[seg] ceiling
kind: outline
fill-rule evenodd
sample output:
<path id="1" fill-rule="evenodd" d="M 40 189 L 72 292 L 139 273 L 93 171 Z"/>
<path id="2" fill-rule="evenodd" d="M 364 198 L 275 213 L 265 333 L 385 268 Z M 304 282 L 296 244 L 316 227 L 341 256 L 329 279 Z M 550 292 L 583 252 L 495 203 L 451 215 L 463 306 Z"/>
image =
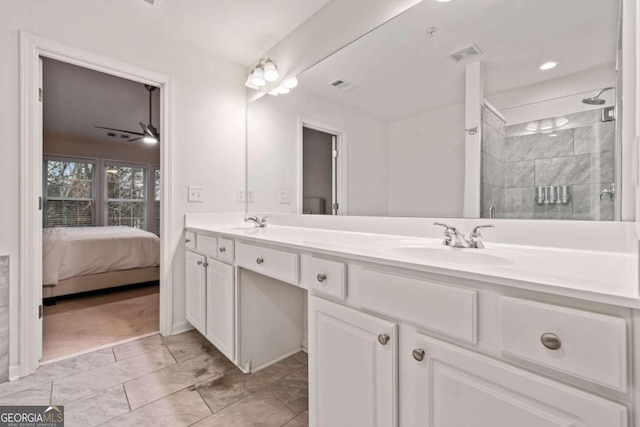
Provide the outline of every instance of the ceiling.
<path id="1" fill-rule="evenodd" d="M 146 25 L 144 31 L 149 35 L 164 39 L 174 40 L 191 46 L 195 46 L 220 58 L 236 64 L 248 67 L 288 34 L 322 8 L 330 0 L 156 0 L 153 6 L 142 0 L 109 0 L 100 2 L 90 2 L 91 6 L 97 9 L 97 13 L 104 14 L 114 17 L 114 21 L 124 26 L 138 26 L 146 22 L 153 22 L 153 25 Z"/>
<path id="2" fill-rule="evenodd" d="M 44 121 L 43 125 L 45 133 L 56 133 L 85 139 L 109 142 L 127 143 L 127 139 L 121 137 L 124 133 L 116 132 L 115 137 L 108 136 L 108 131 L 94 128 L 97 126 L 110 127 L 138 132 L 142 132 L 139 122 L 148 124 L 149 118 L 148 92 L 143 84 L 47 58 L 43 58 L 43 87 L 44 91 L 43 104 Z M 152 102 L 153 110 L 152 123 L 159 129 L 159 111 L 160 89 L 156 89 L 152 94 Z"/>
<path id="3" fill-rule="evenodd" d="M 454 0 L 447 3 L 425 0 L 396 18 L 316 65 L 299 76 L 301 90 L 307 90 L 330 100 L 353 107 L 389 122 L 417 114 L 465 102 L 465 65 L 478 60 L 484 62 L 486 95 L 572 74 L 615 62 L 619 7 L 619 0 Z M 472 44 L 478 45 L 484 54 L 458 62 L 447 56 L 452 52 Z M 328 83 L 340 78 L 358 87 L 349 91 L 339 91 Z M 537 67 L 549 60 L 557 61 L 559 65 L 550 71 L 542 71 Z M 438 27 L 433 37 L 429 37 L 426 30 L 430 27 Z"/>

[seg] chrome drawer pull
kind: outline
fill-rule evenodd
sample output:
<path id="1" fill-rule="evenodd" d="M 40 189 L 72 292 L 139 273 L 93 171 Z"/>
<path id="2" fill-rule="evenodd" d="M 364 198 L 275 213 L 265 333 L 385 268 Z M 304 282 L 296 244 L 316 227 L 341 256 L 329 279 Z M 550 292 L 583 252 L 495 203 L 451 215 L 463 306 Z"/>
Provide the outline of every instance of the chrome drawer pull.
<path id="1" fill-rule="evenodd" d="M 224 253 L 226 250 L 226 248 L 224 247 L 220 247 L 219 250 L 220 253 Z"/>
<path id="2" fill-rule="evenodd" d="M 256 259 L 256 263 L 259 265 L 263 264 L 264 263 L 264 259 L 261 257 L 260 257 Z"/>
<path id="3" fill-rule="evenodd" d="M 388 334 L 379 334 L 378 336 L 378 340 L 380 344 L 385 345 L 389 342 L 390 338 Z"/>
<path id="4" fill-rule="evenodd" d="M 551 350 L 556 350 L 560 348 L 561 348 L 561 341 L 559 337 L 555 334 L 551 333 L 545 333 L 543 334 L 542 334 L 540 339 L 542 344 L 547 348 Z"/>
<path id="5" fill-rule="evenodd" d="M 321 283 L 325 281 L 327 277 L 325 274 L 320 273 L 320 274 L 317 275 L 317 281 Z"/>
<path id="6" fill-rule="evenodd" d="M 198 262 L 197 260 L 197 265 L 203 265 L 203 261 L 199 260 Z"/>
<path id="7" fill-rule="evenodd" d="M 421 361 L 423 360 L 426 353 L 424 349 L 420 348 L 412 350 L 412 354 L 413 358 L 417 361 Z"/>

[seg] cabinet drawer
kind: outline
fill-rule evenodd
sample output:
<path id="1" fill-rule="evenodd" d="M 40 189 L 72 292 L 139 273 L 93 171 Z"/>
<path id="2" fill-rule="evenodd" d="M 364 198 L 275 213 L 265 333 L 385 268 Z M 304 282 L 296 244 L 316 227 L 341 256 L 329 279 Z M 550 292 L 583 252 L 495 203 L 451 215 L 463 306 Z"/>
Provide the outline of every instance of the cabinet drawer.
<path id="1" fill-rule="evenodd" d="M 347 294 L 346 271 L 346 267 L 344 263 L 317 258 L 308 255 L 304 255 L 301 260 L 301 271 L 302 275 L 301 279 L 304 286 L 318 294 L 322 294 L 336 298 L 342 299 L 346 299 Z"/>
<path id="2" fill-rule="evenodd" d="M 473 290 L 442 284 L 427 280 L 392 274 L 364 268 L 349 267 L 349 299 L 356 305 L 384 314 L 469 342 L 477 342 L 477 292 Z"/>
<path id="3" fill-rule="evenodd" d="M 217 242 L 218 238 L 200 234 L 197 238 L 197 251 L 212 258 L 217 258 L 218 249 Z"/>
<path id="4" fill-rule="evenodd" d="M 298 266 L 299 262 L 297 254 L 241 242 L 238 242 L 236 246 L 236 255 L 237 265 L 283 281 L 298 284 Z"/>
<path id="5" fill-rule="evenodd" d="M 627 355 L 626 332 L 626 324 L 625 319 L 508 297 L 500 297 L 499 302 L 500 350 L 504 353 L 558 370 L 617 390 L 626 391 L 627 385 L 627 376 L 626 359 Z"/>
<path id="6" fill-rule="evenodd" d="M 197 234 L 193 232 L 189 231 L 185 231 L 185 241 L 186 249 L 190 250 L 194 250 L 196 249 L 197 239 Z"/>
<path id="7" fill-rule="evenodd" d="M 218 259 L 227 262 L 234 262 L 234 241 L 230 239 L 222 238 L 218 238 L 218 244 L 217 242 L 218 250 Z"/>

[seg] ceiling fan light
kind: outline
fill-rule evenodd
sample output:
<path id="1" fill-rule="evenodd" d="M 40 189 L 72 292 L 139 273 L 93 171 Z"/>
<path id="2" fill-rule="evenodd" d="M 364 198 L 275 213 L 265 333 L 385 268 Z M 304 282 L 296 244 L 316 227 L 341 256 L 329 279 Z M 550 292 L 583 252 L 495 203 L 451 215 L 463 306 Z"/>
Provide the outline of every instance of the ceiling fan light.
<path id="1" fill-rule="evenodd" d="M 284 82 L 283 86 L 289 89 L 292 89 L 298 86 L 298 81 L 296 77 L 292 77 Z"/>
<path id="2" fill-rule="evenodd" d="M 271 59 L 269 59 L 265 62 L 264 67 L 264 79 L 269 82 L 272 82 L 277 80 L 279 76 L 279 73 L 275 64 Z"/>
<path id="3" fill-rule="evenodd" d="M 154 144 L 158 142 L 158 139 L 154 137 L 150 136 L 145 136 L 142 141 L 148 144 Z"/>
<path id="4" fill-rule="evenodd" d="M 251 83 L 256 86 L 260 87 L 266 84 L 266 81 L 264 75 L 264 69 L 262 65 L 258 65 L 253 71 L 252 74 Z"/>

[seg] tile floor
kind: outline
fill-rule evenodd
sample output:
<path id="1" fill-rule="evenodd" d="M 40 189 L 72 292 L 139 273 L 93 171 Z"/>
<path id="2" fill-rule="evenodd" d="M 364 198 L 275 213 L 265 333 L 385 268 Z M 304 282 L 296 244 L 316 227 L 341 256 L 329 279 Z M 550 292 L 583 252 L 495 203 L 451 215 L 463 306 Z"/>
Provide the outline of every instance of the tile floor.
<path id="1" fill-rule="evenodd" d="M 53 404 L 65 406 L 66 427 L 83 426 L 151 426 L 282 427 L 295 427 L 308 426 L 307 397 L 307 355 L 301 352 L 254 374 L 246 375 L 241 372 L 195 330 L 170 337 L 153 336 L 42 366 L 35 374 L 17 381 L 0 384 L 0 405 L 38 405 Z"/>

